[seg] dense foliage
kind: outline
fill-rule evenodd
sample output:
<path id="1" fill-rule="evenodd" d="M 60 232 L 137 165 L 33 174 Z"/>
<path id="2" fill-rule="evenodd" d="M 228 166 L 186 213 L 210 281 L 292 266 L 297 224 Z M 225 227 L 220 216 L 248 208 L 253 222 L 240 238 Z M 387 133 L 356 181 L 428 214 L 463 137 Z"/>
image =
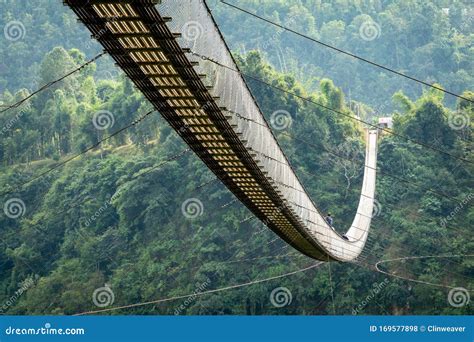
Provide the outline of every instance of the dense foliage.
<path id="1" fill-rule="evenodd" d="M 408 0 L 400 1 L 386 0 L 382 1 L 342 0 L 335 1 L 313 0 L 288 1 L 282 0 L 228 0 L 232 4 L 315 39 L 430 83 L 439 83 L 447 89 L 460 93 L 474 83 L 472 71 L 474 67 L 474 9 L 470 1 L 430 1 Z M 237 51 L 261 50 L 270 61 L 281 71 L 292 72 L 311 89 L 316 89 L 321 78 L 329 78 L 342 87 L 346 94 L 373 107 L 376 113 L 389 113 L 393 109 L 387 94 L 392 94 L 401 89 L 410 96 L 421 96 L 421 87 L 416 83 L 334 51 L 231 8 L 217 1 L 209 1 L 230 46 Z M 448 103 L 454 106 L 454 98 L 448 98 Z"/>
<path id="2" fill-rule="evenodd" d="M 283 274 L 311 265 L 313 261 L 295 252 L 255 219 L 217 180 L 193 153 L 180 153 L 187 147 L 156 112 L 147 116 L 140 122 L 73 160 L 68 160 L 149 111 L 150 105 L 125 77 L 105 77 L 99 68 L 111 68 L 104 62 L 90 66 L 36 96 L 19 107 L 0 113 L 0 189 L 11 192 L 0 197 L 1 207 L 14 197 L 25 204 L 17 218 L 0 211 L 0 311 L 12 314 L 72 314 L 98 308 L 92 300 L 94 291 L 106 285 L 114 292 L 114 306 L 199 292 Z M 470 234 L 474 219 L 472 204 L 472 165 L 386 133 L 379 143 L 378 211 L 364 256 L 359 263 L 326 265 L 288 277 L 209 295 L 132 308 L 114 313 L 158 314 L 472 314 L 472 304 L 457 308 L 448 304 L 446 288 L 413 283 L 375 273 L 372 266 L 377 260 L 415 255 L 470 254 L 474 246 Z M 474 107 L 467 101 L 447 102 L 439 91 L 416 91 L 385 75 L 363 72 L 351 62 L 324 58 L 308 47 L 302 56 L 300 46 L 290 39 L 281 39 L 282 48 L 295 65 L 287 74 L 276 70 L 261 53 L 251 52 L 236 57 L 244 72 L 349 115 L 344 116 L 249 80 L 252 91 L 266 115 L 283 109 L 292 115 L 292 125 L 285 130 L 274 132 L 306 187 L 322 210 L 333 212 L 338 230 L 349 225 L 355 211 L 362 178 L 364 128 L 350 117 L 370 115 L 370 107 L 361 101 L 375 96 L 393 101 L 394 132 L 443 150 L 456 157 L 472 160 L 471 125 L 455 126 L 460 116 L 469 123 L 474 119 Z M 437 7 L 414 1 L 412 14 L 405 13 L 400 1 L 354 6 L 354 2 L 327 3 L 303 0 L 293 7 L 282 1 L 266 1 L 258 7 L 262 12 L 282 17 L 289 11 L 300 11 L 302 29 L 335 40 L 334 30 L 341 30 L 340 44 L 349 48 L 358 47 L 383 63 L 391 60 L 386 47 L 360 46 L 352 36 L 342 37 L 360 10 L 383 20 L 383 27 L 403 17 L 406 21 L 399 30 L 383 30 L 397 39 L 407 37 L 399 42 L 401 61 L 413 61 L 409 71 L 421 72 L 473 100 L 472 77 L 465 70 L 472 69 L 473 50 L 461 48 L 459 69 L 453 68 L 449 59 L 456 54 L 443 44 L 468 44 L 472 30 L 454 26 L 453 13 L 462 13 L 462 2 L 452 4 L 449 17 L 436 14 L 426 22 L 410 18 Z M 23 7 L 3 0 L 2 24 L 16 17 L 30 26 L 24 39 L 0 46 L 0 53 L 8 71 L 0 73 L 3 104 L 10 104 L 28 95 L 35 87 L 31 84 L 48 82 L 82 64 L 95 47 L 83 47 L 89 36 L 58 3 L 36 1 L 37 14 L 28 16 Z M 474 273 L 473 258 L 439 259 L 432 258 L 385 265 L 398 275 L 441 285 L 469 287 Z M 250 21 L 244 25 L 219 5 L 217 12 L 234 43 L 249 42 L 244 30 L 264 35 L 272 33 L 251 29 Z M 279 309 L 271 304 L 270 293 L 280 285 L 291 290 L 292 303 Z M 182 214 L 182 203 L 193 197 L 203 204 L 203 214 L 193 219 Z M 114 121 L 100 130 L 93 118 L 98 113 L 110 113 Z M 435 56 L 426 45 L 447 56 L 431 67 L 422 56 Z M 350 101 L 345 93 L 349 80 L 354 82 L 351 92 L 360 101 Z M 312 61 L 302 78 L 296 64 Z M 38 46 L 32 54 L 25 54 L 28 44 Z M 335 82 L 323 77 L 326 73 L 334 75 Z M 255 6 L 256 1 L 243 1 L 244 5 Z M 373 89 L 363 88 L 370 78 Z M 416 30 L 428 30 L 431 35 L 421 34 Z M 321 13 L 316 21 L 311 13 Z M 342 160 L 330 152 L 345 156 Z"/>

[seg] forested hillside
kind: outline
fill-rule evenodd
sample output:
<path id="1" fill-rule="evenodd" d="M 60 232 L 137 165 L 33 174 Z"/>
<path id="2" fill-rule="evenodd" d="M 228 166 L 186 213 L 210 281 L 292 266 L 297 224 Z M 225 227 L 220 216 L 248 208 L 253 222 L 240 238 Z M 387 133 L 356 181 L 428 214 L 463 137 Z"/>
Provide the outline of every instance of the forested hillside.
<path id="1" fill-rule="evenodd" d="M 95 290 L 105 287 L 113 292 L 113 306 L 117 306 L 215 289 L 288 273 L 314 263 L 295 251 L 251 215 L 184 144 L 124 75 L 118 73 L 106 56 L 14 108 L 0 111 L 0 265 L 0 314 L 72 314 L 102 307 L 93 301 Z M 394 118 L 393 134 L 384 133 L 380 140 L 377 206 L 369 242 L 360 263 L 324 265 L 289 277 L 214 294 L 115 311 L 128 314 L 472 314 L 472 304 L 456 307 L 448 304 L 446 285 L 471 289 L 474 261 L 470 257 L 424 259 L 383 265 L 397 275 L 439 285 L 431 286 L 382 275 L 373 270 L 374 261 L 405 256 L 456 255 L 472 254 L 474 213 L 472 205 L 472 124 L 474 113 L 472 102 L 451 97 L 341 57 L 283 33 L 276 38 L 272 29 L 219 4 L 209 2 L 243 72 L 289 91 L 284 93 L 249 79 L 251 90 L 268 119 L 276 110 L 291 114 L 291 124 L 274 132 L 303 183 L 321 209 L 333 213 L 337 229 L 342 232 L 352 221 L 359 197 L 364 161 L 363 125 L 354 119 L 357 115 L 372 120 L 383 113 Z M 461 1 L 434 5 L 421 1 L 394 2 L 322 1 L 239 1 L 239 5 L 284 23 L 289 16 L 299 17 L 294 28 L 462 94 L 465 98 L 474 100 L 472 7 Z M 17 102 L 39 87 L 78 67 L 100 50 L 87 31 L 59 1 L 0 1 L 1 27 L 14 20 L 22 21 L 25 30 L 22 39 L 1 38 L 0 98 L 4 106 Z M 380 23 L 383 31 L 377 41 L 360 41 L 358 25 L 367 14 Z M 292 300 L 283 307 L 274 306 L 268 297 L 277 286 L 291 290 Z M 345 114 L 340 115 L 294 96 L 290 92 L 309 98 Z M 183 204 L 190 199 L 199 204 L 196 212 L 183 211 Z M 269 40 L 268 51 L 251 51 Z M 436 149 L 425 148 L 400 136 L 404 136 Z M 6 210 L 13 199 L 17 205 Z"/>
<path id="2" fill-rule="evenodd" d="M 368 1 L 354 0 L 322 1 L 318 0 L 287 1 L 283 0 L 248 0 L 234 1 L 228 2 L 271 21 L 325 43 L 430 83 L 439 83 L 447 89 L 460 93 L 473 84 L 474 54 L 474 8 L 471 1 L 427 1 L 407 0 L 403 1 L 381 0 Z M 243 52 L 258 48 L 280 71 L 293 72 L 309 89 L 316 89 L 320 78 L 329 78 L 339 85 L 349 97 L 370 105 L 376 114 L 387 113 L 394 109 L 388 95 L 400 90 L 414 97 L 420 96 L 423 90 L 418 84 L 322 46 L 225 5 L 216 0 L 209 3 L 215 8 L 214 13 L 232 49 Z M 454 98 L 449 98 L 447 102 L 454 107 Z"/>

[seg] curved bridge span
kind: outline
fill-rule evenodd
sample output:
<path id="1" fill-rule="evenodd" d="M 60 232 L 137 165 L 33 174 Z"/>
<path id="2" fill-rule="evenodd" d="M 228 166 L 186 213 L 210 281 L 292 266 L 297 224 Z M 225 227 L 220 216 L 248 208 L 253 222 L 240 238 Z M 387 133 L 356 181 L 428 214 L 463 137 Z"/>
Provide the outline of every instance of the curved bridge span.
<path id="1" fill-rule="evenodd" d="M 147 0 L 65 0 L 80 19 L 140 90 L 201 159 L 234 194 L 243 203 L 263 222 L 283 239 L 302 253 L 315 259 L 349 261 L 356 259 L 362 251 L 368 235 L 374 202 L 376 173 L 377 145 L 377 131 L 368 131 L 367 138 L 364 179 L 357 212 L 345 239 L 328 225 L 299 180 L 283 152 L 244 80 L 205 2 L 201 0 L 169 0 L 165 1 Z M 197 58 L 201 55 L 209 59 Z"/>

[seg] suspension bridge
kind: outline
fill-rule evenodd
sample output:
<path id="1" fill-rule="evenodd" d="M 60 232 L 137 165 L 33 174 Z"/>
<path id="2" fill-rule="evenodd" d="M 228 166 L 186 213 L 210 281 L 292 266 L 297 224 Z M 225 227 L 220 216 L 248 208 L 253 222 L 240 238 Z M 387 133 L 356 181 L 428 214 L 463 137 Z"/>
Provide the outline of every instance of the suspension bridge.
<path id="1" fill-rule="evenodd" d="M 366 136 L 366 150 L 364 176 L 359 204 L 352 224 L 343 237 L 327 223 L 323 215 L 308 194 L 285 155 L 237 66 L 225 41 L 204 1 L 114 0 L 66 0 L 65 4 L 69 6 L 111 57 L 190 147 L 242 203 L 265 224 L 284 240 L 305 255 L 320 260 L 350 261 L 356 259 L 362 251 L 368 236 L 374 203 L 377 153 L 377 129 L 368 130 Z"/>

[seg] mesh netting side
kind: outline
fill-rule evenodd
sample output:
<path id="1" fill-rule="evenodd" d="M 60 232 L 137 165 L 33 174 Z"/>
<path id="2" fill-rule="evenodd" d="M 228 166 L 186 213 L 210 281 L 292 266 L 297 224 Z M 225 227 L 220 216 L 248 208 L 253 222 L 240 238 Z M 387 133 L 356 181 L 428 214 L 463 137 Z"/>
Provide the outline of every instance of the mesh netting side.
<path id="1" fill-rule="evenodd" d="M 370 217 L 372 213 L 373 201 L 369 197 L 374 197 L 375 181 L 375 171 L 371 172 L 366 168 L 364 176 L 364 183 L 367 189 L 363 189 L 358 211 L 348 235 L 358 241 L 352 244 L 342 241 L 321 215 L 301 184 L 283 152 L 241 75 L 233 70 L 238 69 L 222 37 L 211 16 L 202 0 L 183 0 L 181 1 L 165 1 L 157 7 L 162 15 L 172 17 L 172 21 L 167 24 L 171 30 L 182 34 L 178 41 L 182 48 L 189 48 L 195 53 L 209 58 L 229 68 L 222 67 L 208 60 L 203 60 L 196 56 L 189 54 L 187 58 L 200 63 L 195 68 L 198 73 L 207 75 L 205 82 L 207 86 L 212 86 L 211 92 L 212 96 L 219 97 L 218 102 L 219 106 L 227 108 L 230 112 L 238 113 L 251 120 L 244 120 L 234 117 L 232 121 L 235 131 L 242 134 L 241 138 L 247 148 L 257 152 L 256 161 L 274 182 L 276 188 L 280 190 L 287 202 L 305 224 L 308 231 L 317 242 L 333 253 L 342 254 L 347 257 L 350 253 L 357 254 L 361 252 L 370 224 Z M 373 177 L 374 182 L 373 190 L 370 181 L 367 177 Z"/>

